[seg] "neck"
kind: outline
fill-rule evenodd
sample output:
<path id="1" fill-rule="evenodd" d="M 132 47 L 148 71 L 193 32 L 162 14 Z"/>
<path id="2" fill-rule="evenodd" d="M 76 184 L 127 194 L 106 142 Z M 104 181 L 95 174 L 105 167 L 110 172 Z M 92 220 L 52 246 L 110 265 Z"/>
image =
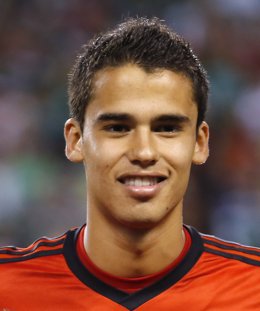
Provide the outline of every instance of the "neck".
<path id="1" fill-rule="evenodd" d="M 182 224 L 182 212 L 180 207 L 176 207 L 172 214 L 167 217 L 158 224 L 150 228 L 141 229 L 132 228 L 118 224 L 111 223 L 99 217 L 93 220 L 90 214 L 89 216 L 84 238 L 84 245 L 90 259 L 101 269 L 116 276 L 125 277 L 138 277 L 158 272 L 173 262 L 179 255 L 183 248 L 185 241 Z"/>

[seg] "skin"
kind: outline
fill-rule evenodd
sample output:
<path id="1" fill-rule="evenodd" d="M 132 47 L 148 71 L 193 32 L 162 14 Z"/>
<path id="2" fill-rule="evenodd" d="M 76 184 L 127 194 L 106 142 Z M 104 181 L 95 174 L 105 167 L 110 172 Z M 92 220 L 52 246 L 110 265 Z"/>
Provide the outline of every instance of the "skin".
<path id="1" fill-rule="evenodd" d="M 183 248 L 184 240 L 182 215 L 183 199 L 189 179 L 191 164 L 203 164 L 208 156 L 208 143 L 209 131 L 208 126 L 204 121 L 196 132 L 197 107 L 194 101 L 191 83 L 189 79 L 180 74 L 167 70 L 158 69 L 151 73 L 146 72 L 136 65 L 128 64 L 114 68 L 110 67 L 103 69 L 96 74 L 93 87 L 94 95 L 86 110 L 83 134 L 77 120 L 69 119 L 65 125 L 66 155 L 72 162 L 84 162 L 87 184 L 87 224 L 84 243 L 87 253 L 94 263 L 103 270 L 122 277 L 137 277 L 160 271 L 177 258 Z M 144 178 L 148 183 L 133 182 Z"/>

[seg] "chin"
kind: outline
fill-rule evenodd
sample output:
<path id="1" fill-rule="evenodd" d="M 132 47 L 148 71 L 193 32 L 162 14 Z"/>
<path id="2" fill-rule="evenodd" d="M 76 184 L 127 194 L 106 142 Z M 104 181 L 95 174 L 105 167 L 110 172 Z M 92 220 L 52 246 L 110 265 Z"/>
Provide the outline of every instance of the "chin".
<path id="1" fill-rule="evenodd" d="M 122 225 L 126 228 L 133 229 L 137 229 L 142 230 L 142 229 L 146 230 L 148 229 L 152 229 L 156 227 L 165 219 L 166 215 L 154 215 L 148 214 L 150 215 L 145 215 L 145 213 L 142 213 L 142 215 L 137 215 L 127 218 L 121 219 L 119 220 Z"/>

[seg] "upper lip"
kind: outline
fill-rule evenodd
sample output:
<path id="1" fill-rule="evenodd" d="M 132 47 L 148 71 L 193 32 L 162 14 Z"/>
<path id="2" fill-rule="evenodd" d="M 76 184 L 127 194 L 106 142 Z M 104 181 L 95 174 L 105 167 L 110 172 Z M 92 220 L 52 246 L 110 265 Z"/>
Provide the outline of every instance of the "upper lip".
<path id="1" fill-rule="evenodd" d="M 163 180 L 167 179 L 167 175 L 166 174 L 158 173 L 146 173 L 148 172 L 143 173 L 137 172 L 139 173 L 132 172 L 130 173 L 125 173 L 119 176 L 117 179 L 119 182 L 123 182 L 127 178 L 158 178 L 159 182 L 163 181 Z"/>

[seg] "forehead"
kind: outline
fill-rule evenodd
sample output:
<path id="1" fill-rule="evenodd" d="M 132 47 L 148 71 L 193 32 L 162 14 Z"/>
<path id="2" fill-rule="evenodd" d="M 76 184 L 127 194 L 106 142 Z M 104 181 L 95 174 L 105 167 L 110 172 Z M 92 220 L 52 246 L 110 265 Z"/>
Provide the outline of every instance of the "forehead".
<path id="1" fill-rule="evenodd" d="M 154 109 L 172 110 L 176 109 L 176 113 L 182 112 L 177 110 L 186 110 L 197 111 L 196 104 L 193 99 L 193 91 L 191 81 L 181 73 L 177 73 L 173 71 L 164 69 L 158 69 L 149 72 L 138 66 L 133 64 L 127 64 L 116 67 L 107 67 L 97 72 L 93 81 L 93 94 L 87 110 L 102 110 L 111 110 L 115 109 L 124 112 L 124 110 L 135 110 L 140 113 L 149 112 Z"/>
<path id="2" fill-rule="evenodd" d="M 104 88 L 112 87 L 127 88 L 135 87 L 136 89 L 136 84 L 139 83 L 141 88 L 144 84 L 148 87 L 152 87 L 160 91 L 160 93 L 164 89 L 170 89 L 174 90 L 177 84 L 182 83 L 184 92 L 189 92 L 192 96 L 192 85 L 190 80 L 181 73 L 179 73 L 166 69 L 162 69 L 160 68 L 148 71 L 137 65 L 128 63 L 124 65 L 113 67 L 106 67 L 98 71 L 95 75 L 93 81 L 93 94 L 96 95 L 104 90 Z"/>

